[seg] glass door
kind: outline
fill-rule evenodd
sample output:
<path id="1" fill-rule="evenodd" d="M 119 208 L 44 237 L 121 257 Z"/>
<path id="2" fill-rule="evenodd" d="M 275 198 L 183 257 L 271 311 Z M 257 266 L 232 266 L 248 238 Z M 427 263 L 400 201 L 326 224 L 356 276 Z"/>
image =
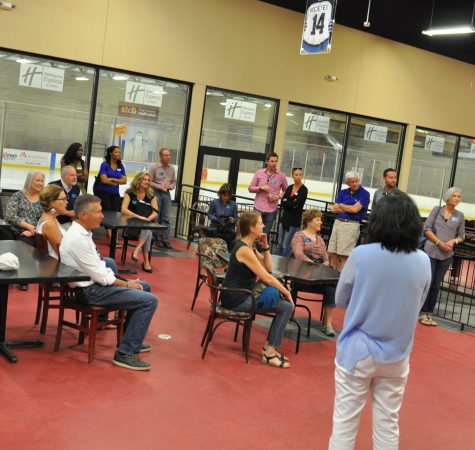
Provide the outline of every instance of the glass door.
<path id="1" fill-rule="evenodd" d="M 199 152 L 197 168 L 195 176 L 195 186 L 199 186 L 214 191 L 218 191 L 220 186 L 225 183 L 231 184 L 236 195 L 247 197 L 252 204 L 254 195 L 250 194 L 248 190 L 248 186 L 257 169 L 262 168 L 265 158 L 265 154 L 215 148 L 211 147 L 200 147 Z M 217 196 L 208 191 L 206 195 Z M 239 202 L 247 202 L 246 199 L 240 199 Z"/>

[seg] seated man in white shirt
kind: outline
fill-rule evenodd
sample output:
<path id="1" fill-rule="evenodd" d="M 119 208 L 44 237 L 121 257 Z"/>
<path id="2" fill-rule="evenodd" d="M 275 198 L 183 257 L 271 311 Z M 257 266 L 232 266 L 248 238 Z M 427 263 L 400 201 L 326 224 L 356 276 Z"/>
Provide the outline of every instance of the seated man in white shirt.
<path id="1" fill-rule="evenodd" d="M 91 230 L 100 226 L 103 216 L 99 197 L 87 194 L 78 197 L 75 203 L 75 215 L 76 219 L 64 236 L 60 245 L 60 254 L 62 262 L 90 276 L 92 281 L 71 283 L 71 287 L 77 287 L 79 300 L 91 305 L 113 307 L 127 311 L 127 317 L 125 325 L 125 332 L 121 343 L 114 355 L 113 364 L 122 367 L 134 370 L 150 370 L 152 365 L 141 360 L 136 356 L 141 352 L 150 351 L 151 346 L 143 343 L 151 320 L 158 304 L 158 298 L 150 292 L 150 285 L 144 281 L 134 280 L 125 281 L 117 278 L 101 259 L 93 242 Z"/>

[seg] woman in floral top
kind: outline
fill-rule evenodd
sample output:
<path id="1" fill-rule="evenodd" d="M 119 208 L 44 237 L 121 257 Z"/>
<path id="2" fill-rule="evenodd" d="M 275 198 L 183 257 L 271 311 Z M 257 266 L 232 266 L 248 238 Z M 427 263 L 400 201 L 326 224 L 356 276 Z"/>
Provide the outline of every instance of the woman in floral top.
<path id="1" fill-rule="evenodd" d="M 321 211 L 313 209 L 304 212 L 302 220 L 304 230 L 297 232 L 292 239 L 291 245 L 293 256 L 297 259 L 313 263 L 322 263 L 328 266 L 329 260 L 324 241 L 318 234 L 322 225 L 322 215 Z M 332 326 L 332 318 L 335 305 L 335 286 L 330 286 L 323 285 L 319 286 L 298 286 L 298 290 L 306 292 L 318 293 L 323 294 L 324 320 L 323 321 L 322 331 L 326 336 L 335 337 L 335 332 Z"/>
<path id="2" fill-rule="evenodd" d="M 18 191 L 11 196 L 6 209 L 5 218 L 6 222 L 10 223 L 14 236 L 34 246 L 35 240 L 36 226 L 41 215 L 39 199 L 39 194 L 44 185 L 44 174 L 39 172 L 29 172 L 22 191 Z"/>

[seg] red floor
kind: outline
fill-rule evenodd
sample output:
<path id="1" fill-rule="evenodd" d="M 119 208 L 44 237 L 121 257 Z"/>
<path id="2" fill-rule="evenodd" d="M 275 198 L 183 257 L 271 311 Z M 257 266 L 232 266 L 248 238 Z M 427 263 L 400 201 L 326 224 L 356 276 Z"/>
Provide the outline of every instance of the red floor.
<path id="1" fill-rule="evenodd" d="M 255 326 L 251 337 L 252 355 L 250 363 L 246 366 L 239 344 L 232 341 L 232 325 L 223 325 L 211 344 L 205 360 L 201 360 L 200 342 L 207 317 L 207 296 L 204 288 L 194 312 L 190 311 L 196 271 L 196 259 L 163 257 L 153 259 L 154 274 L 139 274 L 152 283 L 161 303 L 151 325 L 147 341 L 153 344 L 152 352 L 143 357 L 154 365 L 152 371 L 145 373 L 116 368 L 111 364 L 114 348 L 114 332 L 101 332 L 98 338 L 96 360 L 88 366 L 85 346 L 76 346 L 76 334 L 71 331 L 64 332 L 60 352 L 52 353 L 57 314 L 51 314 L 43 348 L 16 350 L 20 360 L 16 365 L 0 358 L 0 408 L 1 416 L 0 449 L 6 449 L 212 449 L 325 449 L 331 432 L 335 343 L 330 341 L 303 344 L 299 355 L 294 355 L 294 341 L 285 341 L 284 349 L 294 366 L 287 371 L 261 365 L 258 354 L 265 338 L 262 328 Z M 475 360 L 475 335 L 418 326 L 411 363 L 411 371 L 401 415 L 401 450 L 419 449 L 470 450 L 475 447 L 475 421 L 473 411 Z M 37 338 L 38 327 L 33 326 L 37 287 L 32 285 L 27 295 L 11 287 L 7 334 L 9 338 Z M 371 449 L 370 411 L 365 410 L 357 444 L 358 449 Z M 158 334 L 171 334 L 172 340 L 159 340 Z M 341 327 L 341 311 L 337 315 L 336 326 Z M 174 244 L 184 250 L 182 242 Z"/>

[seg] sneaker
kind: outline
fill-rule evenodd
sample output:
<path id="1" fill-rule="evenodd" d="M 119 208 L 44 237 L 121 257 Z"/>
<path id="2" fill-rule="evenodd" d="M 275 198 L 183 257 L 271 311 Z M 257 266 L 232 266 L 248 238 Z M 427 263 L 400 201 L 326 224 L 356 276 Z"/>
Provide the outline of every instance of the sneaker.
<path id="1" fill-rule="evenodd" d="M 151 369 L 151 364 L 145 362 L 138 359 L 137 355 L 128 355 L 122 354 L 118 351 L 116 351 L 112 363 L 117 366 L 133 370 L 144 371 Z"/>
<path id="2" fill-rule="evenodd" d="M 322 329 L 323 334 L 324 334 L 329 337 L 334 337 L 337 335 L 332 327 L 332 326 L 323 326 Z"/>
<path id="3" fill-rule="evenodd" d="M 140 353 L 143 353 L 150 352 L 152 347 L 150 344 L 142 343 L 140 349 Z"/>

